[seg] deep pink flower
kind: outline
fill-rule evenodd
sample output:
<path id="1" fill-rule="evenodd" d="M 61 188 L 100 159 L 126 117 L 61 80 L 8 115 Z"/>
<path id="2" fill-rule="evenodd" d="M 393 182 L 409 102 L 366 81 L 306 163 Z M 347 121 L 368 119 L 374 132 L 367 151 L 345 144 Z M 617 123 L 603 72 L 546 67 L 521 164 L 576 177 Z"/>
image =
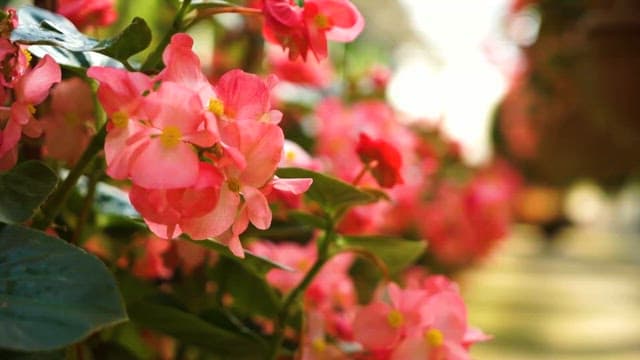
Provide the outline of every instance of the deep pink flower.
<path id="1" fill-rule="evenodd" d="M 398 150 L 391 144 L 381 139 L 376 140 L 372 139 L 364 133 L 361 133 L 356 149 L 358 155 L 363 163 L 370 167 L 370 171 L 380 186 L 387 188 L 403 183 L 401 172 L 402 166 L 402 158 Z"/>
<path id="2" fill-rule="evenodd" d="M 59 66 L 50 56 L 46 55 L 36 66 L 17 80 L 14 89 L 15 100 L 11 106 L 10 112 L 10 116 L 4 128 L 0 134 L 0 157 L 3 157 L 15 147 L 20 139 L 22 133 L 30 137 L 37 137 L 41 135 L 42 130 L 34 117 L 35 109 L 35 105 L 40 104 L 48 96 L 51 86 L 61 80 L 61 71 Z"/>
<path id="3" fill-rule="evenodd" d="M 349 0 L 306 0 L 303 7 L 298 6 L 293 0 L 263 0 L 263 12 L 265 17 L 264 34 L 267 40 L 289 50 L 289 57 L 292 61 L 299 57 L 306 60 L 308 52 L 312 52 L 317 59 L 321 60 L 327 57 L 327 39 L 344 42 L 352 41 L 359 35 L 364 26 L 364 19 L 355 6 Z"/>
<path id="4" fill-rule="evenodd" d="M 296 84 L 307 86 L 324 88 L 330 85 L 333 75 L 333 71 L 330 61 L 319 61 L 314 58 L 310 58 L 305 61 L 299 58 L 291 60 L 285 51 L 275 46 L 268 46 L 267 59 L 269 63 L 271 71 L 281 80 Z"/>
<path id="5" fill-rule="evenodd" d="M 58 0 L 57 5 L 57 12 L 66 17 L 79 28 L 82 29 L 92 26 L 106 26 L 112 24 L 117 18 L 114 0 Z"/>

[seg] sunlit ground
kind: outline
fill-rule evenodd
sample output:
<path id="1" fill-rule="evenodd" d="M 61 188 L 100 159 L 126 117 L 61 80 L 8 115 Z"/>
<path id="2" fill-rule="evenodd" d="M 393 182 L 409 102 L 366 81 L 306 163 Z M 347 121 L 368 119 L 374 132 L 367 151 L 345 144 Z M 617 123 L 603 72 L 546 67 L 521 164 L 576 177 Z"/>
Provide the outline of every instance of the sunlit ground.
<path id="1" fill-rule="evenodd" d="M 539 233 L 528 227 L 519 227 L 497 255 L 485 265 L 463 277 L 462 281 L 472 323 L 495 336 L 492 342 L 478 345 L 472 352 L 475 359 L 530 360 L 548 359 L 573 360 L 640 359 L 640 237 L 632 234 L 621 234 L 590 228 L 572 228 L 562 232 L 553 247 L 545 246 Z"/>

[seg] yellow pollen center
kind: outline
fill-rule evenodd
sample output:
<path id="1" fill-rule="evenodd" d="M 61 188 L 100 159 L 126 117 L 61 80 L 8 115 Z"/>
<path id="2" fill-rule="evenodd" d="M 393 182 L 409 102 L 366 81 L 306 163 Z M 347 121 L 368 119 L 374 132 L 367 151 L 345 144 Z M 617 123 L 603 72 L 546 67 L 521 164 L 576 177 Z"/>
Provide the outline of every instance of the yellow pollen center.
<path id="1" fill-rule="evenodd" d="M 319 337 L 318 337 L 314 339 L 313 338 L 312 345 L 313 349 L 317 352 L 323 352 L 325 351 L 327 346 L 326 342 L 323 338 Z"/>
<path id="2" fill-rule="evenodd" d="M 444 341 L 444 336 L 440 330 L 436 329 L 429 329 L 424 335 L 425 340 L 429 346 L 434 347 L 439 347 L 443 345 Z"/>
<path id="3" fill-rule="evenodd" d="M 209 111 L 213 113 L 214 115 L 218 116 L 222 116 L 224 113 L 225 109 L 224 105 L 222 101 L 218 99 L 210 99 L 208 107 Z"/>
<path id="4" fill-rule="evenodd" d="M 127 114 L 123 112 L 118 111 L 113 114 L 111 118 L 112 122 L 115 126 L 119 128 L 123 128 L 127 126 L 128 124 L 129 118 Z"/>
<path id="5" fill-rule="evenodd" d="M 30 114 L 35 114 L 36 110 L 36 109 L 33 104 L 29 104 L 28 103 L 27 108 Z"/>
<path id="6" fill-rule="evenodd" d="M 22 48 L 21 51 L 24 55 L 26 59 L 27 63 L 30 63 L 32 59 L 32 56 L 30 52 L 26 49 Z"/>
<path id="7" fill-rule="evenodd" d="M 285 158 L 288 163 L 293 163 L 296 158 L 296 153 L 293 151 L 286 151 L 285 154 Z"/>
<path id="8" fill-rule="evenodd" d="M 233 192 L 237 193 L 239 192 L 241 188 L 240 184 L 237 180 L 233 179 L 229 179 L 228 182 L 228 188 Z"/>
<path id="9" fill-rule="evenodd" d="M 323 14 L 319 14 L 315 16 L 314 20 L 315 24 L 319 29 L 323 30 L 327 29 L 331 27 L 331 22 L 329 18 L 325 15 Z"/>
<path id="10" fill-rule="evenodd" d="M 180 139 L 182 136 L 180 129 L 174 126 L 168 126 L 164 128 L 160 137 L 161 144 L 166 148 L 170 149 L 175 147 L 180 143 Z"/>
<path id="11" fill-rule="evenodd" d="M 404 324 L 404 316 L 400 312 L 396 310 L 392 310 L 387 316 L 387 320 L 390 326 L 394 328 L 398 328 Z"/>

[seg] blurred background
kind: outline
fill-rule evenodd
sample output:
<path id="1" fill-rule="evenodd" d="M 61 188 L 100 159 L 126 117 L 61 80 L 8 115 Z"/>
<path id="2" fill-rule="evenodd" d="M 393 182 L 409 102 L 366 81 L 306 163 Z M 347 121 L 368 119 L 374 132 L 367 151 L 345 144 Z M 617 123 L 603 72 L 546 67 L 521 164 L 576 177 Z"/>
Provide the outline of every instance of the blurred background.
<path id="1" fill-rule="evenodd" d="M 483 163 L 496 154 L 509 159 L 523 174 L 526 185 L 516 205 L 518 223 L 496 252 L 479 265 L 459 275 L 472 322 L 496 337 L 492 342 L 477 345 L 472 351 L 476 359 L 640 359 L 640 192 L 638 180 L 640 161 L 640 21 L 639 1 L 523 0 L 448 1 L 428 0 L 387 0 L 383 1 L 356 1 L 368 20 L 363 42 L 370 41 L 390 52 L 394 71 L 386 94 L 395 107 L 414 116 L 443 122 L 445 131 L 460 142 L 465 160 L 473 164 Z"/>

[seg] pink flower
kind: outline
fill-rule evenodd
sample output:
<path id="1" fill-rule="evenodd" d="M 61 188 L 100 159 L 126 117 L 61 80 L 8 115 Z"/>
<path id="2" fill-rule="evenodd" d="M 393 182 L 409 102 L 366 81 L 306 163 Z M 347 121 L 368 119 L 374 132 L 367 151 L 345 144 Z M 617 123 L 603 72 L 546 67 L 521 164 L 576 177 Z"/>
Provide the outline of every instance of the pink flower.
<path id="1" fill-rule="evenodd" d="M 79 78 L 72 78 L 61 82 L 51 91 L 51 112 L 42 118 L 43 127 L 45 134 L 45 140 L 43 146 L 43 151 L 45 155 L 65 162 L 69 165 L 74 165 L 86 148 L 93 133 L 94 109 L 92 91 L 89 85 Z"/>
<path id="2" fill-rule="evenodd" d="M 0 135 L 0 157 L 4 157 L 8 153 L 14 149 L 20 139 L 22 133 L 30 137 L 37 137 L 41 135 L 42 130 L 34 118 L 35 106 L 45 100 L 49 93 L 51 86 L 61 80 L 61 71 L 59 66 L 50 56 L 46 55 L 36 66 L 17 80 L 14 89 L 15 100 L 10 109 L 10 117 Z"/>
<path id="3" fill-rule="evenodd" d="M 266 40 L 289 50 L 289 57 L 292 61 L 301 56 L 304 60 L 311 51 L 318 61 L 327 57 L 327 39 L 344 42 L 352 41 L 359 35 L 364 26 L 364 19 L 355 6 L 349 0 L 306 0 L 303 7 L 297 6 L 293 0 L 263 0 L 263 11 L 265 18 L 265 24 L 263 30 Z"/>
<path id="4" fill-rule="evenodd" d="M 268 46 L 267 57 L 271 70 L 279 79 L 296 84 L 307 86 L 324 88 L 330 85 L 333 74 L 333 70 L 329 61 L 319 61 L 311 57 L 305 61 L 299 58 L 291 60 L 283 50 L 275 46 Z"/>
<path id="5" fill-rule="evenodd" d="M 79 28 L 82 29 L 92 26 L 106 26 L 112 24 L 117 18 L 117 14 L 115 10 L 115 4 L 114 0 L 58 0 L 57 12 L 66 17 Z"/>

